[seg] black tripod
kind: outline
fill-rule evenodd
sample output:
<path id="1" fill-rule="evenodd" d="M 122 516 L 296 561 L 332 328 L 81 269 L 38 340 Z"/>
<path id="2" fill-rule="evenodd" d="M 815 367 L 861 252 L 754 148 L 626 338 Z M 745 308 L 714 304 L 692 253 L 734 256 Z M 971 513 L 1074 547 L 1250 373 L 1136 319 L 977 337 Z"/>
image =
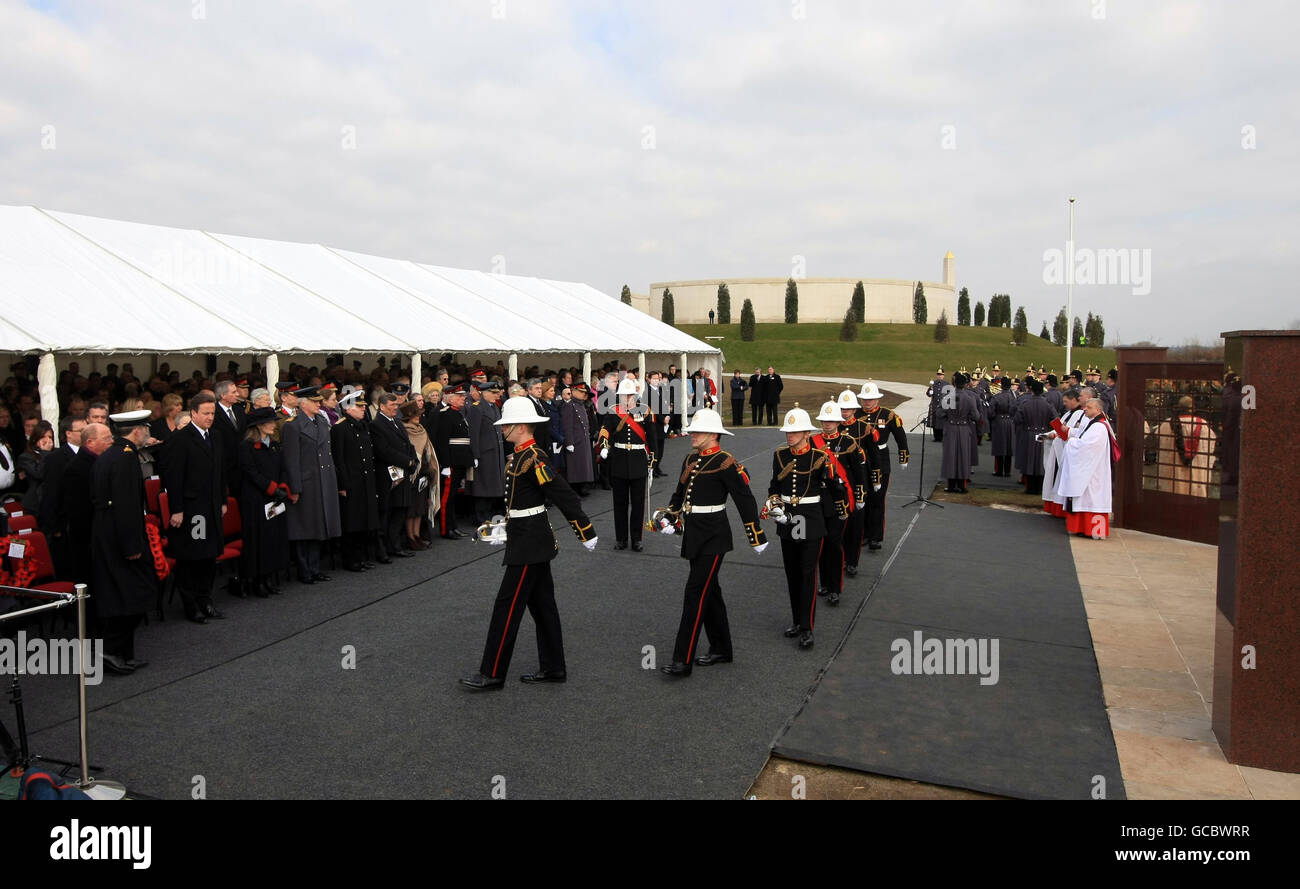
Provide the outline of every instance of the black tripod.
<path id="1" fill-rule="evenodd" d="M 924 496 L 924 472 L 926 435 L 923 428 L 921 438 L 921 453 L 920 470 L 918 474 L 918 492 L 916 497 L 904 505 L 904 508 L 920 503 L 932 505 L 942 509 L 944 505 Z M 922 417 L 908 432 L 914 432 L 919 427 L 923 427 L 927 421 L 927 417 Z"/>

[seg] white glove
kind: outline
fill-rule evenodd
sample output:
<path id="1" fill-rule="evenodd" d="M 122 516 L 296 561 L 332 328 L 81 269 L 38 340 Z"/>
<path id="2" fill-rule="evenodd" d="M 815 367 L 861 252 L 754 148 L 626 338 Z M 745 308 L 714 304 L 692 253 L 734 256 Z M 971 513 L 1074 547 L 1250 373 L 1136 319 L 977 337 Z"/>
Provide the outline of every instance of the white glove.
<path id="1" fill-rule="evenodd" d="M 559 454 L 561 450 L 561 445 L 558 443 L 553 443 L 553 454 Z"/>
<path id="2" fill-rule="evenodd" d="M 855 504 L 855 510 L 863 510 L 866 504 L 865 501 L 860 501 Z"/>
<path id="3" fill-rule="evenodd" d="M 874 485 L 873 488 L 873 492 L 878 492 L 881 490 L 882 486 L 880 485 Z"/>
<path id="4" fill-rule="evenodd" d="M 570 444 L 566 446 L 565 447 L 565 448 L 568 452 L 573 453 L 575 449 L 574 445 Z"/>
<path id="5" fill-rule="evenodd" d="M 479 464 L 479 463 L 478 459 L 474 459 L 474 468 L 478 468 Z"/>
<path id="6" fill-rule="evenodd" d="M 904 470 L 908 467 L 908 463 L 901 463 L 900 462 L 899 467 L 900 470 Z"/>
<path id="7" fill-rule="evenodd" d="M 673 524 L 665 522 L 660 529 L 660 533 L 666 535 L 672 535 L 676 533 L 676 529 Z"/>
<path id="8" fill-rule="evenodd" d="M 767 542 L 752 547 L 755 554 L 760 554 L 767 548 L 768 544 Z"/>
<path id="9" fill-rule="evenodd" d="M 451 468 L 444 468 L 440 471 L 442 476 L 450 477 L 451 473 Z"/>
<path id="10" fill-rule="evenodd" d="M 486 539 L 489 544 L 494 546 L 499 545 L 503 545 L 506 541 L 500 538 L 496 537 L 490 537 Z"/>
<path id="11" fill-rule="evenodd" d="M 604 460 L 608 458 L 609 451 L 608 448 L 602 448 L 599 455 L 601 460 Z"/>
<path id="12" fill-rule="evenodd" d="M 598 537 L 594 537 L 586 541 L 583 541 L 583 546 L 590 552 L 594 552 L 597 545 Z"/>
<path id="13" fill-rule="evenodd" d="M 789 523 L 790 519 L 788 514 L 782 513 L 775 517 L 775 522 L 782 524 Z"/>

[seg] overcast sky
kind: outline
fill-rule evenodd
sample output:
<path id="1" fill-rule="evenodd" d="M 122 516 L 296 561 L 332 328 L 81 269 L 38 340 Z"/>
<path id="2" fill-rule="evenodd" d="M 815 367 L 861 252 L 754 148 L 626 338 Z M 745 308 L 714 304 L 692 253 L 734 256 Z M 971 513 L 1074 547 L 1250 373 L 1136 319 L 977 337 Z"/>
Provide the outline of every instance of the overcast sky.
<path id="1" fill-rule="evenodd" d="M 1228 329 L 1289 326 L 1300 318 L 1295 272 L 1300 213 L 1299 5 L 1283 2 L 1144 2 L 1072 0 L 862 3 L 825 0 L 658 0 L 652 3 L 527 0 L 370 1 L 156 0 L 123 3 L 0 0 L 0 203 L 334 246 L 452 266 L 583 281 L 614 295 L 625 282 L 640 293 L 654 280 L 787 275 L 801 256 L 808 276 L 940 278 L 941 257 L 950 249 L 973 301 L 1003 291 L 1027 309 L 1033 334 L 1065 301 L 1065 286 L 1045 282 L 1044 252 L 1065 247 L 1068 195 L 1077 196 L 1075 242 L 1080 251 L 1120 248 L 1138 259 L 1125 282 L 1075 286 L 1075 314 L 1101 313 L 1111 341 L 1208 342 Z"/>

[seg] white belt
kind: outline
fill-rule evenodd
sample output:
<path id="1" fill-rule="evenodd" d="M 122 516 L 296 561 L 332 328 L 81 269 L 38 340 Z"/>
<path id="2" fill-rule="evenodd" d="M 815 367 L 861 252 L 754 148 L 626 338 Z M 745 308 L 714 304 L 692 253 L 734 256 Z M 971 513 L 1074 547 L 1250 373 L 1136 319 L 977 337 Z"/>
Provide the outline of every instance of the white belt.
<path id="1" fill-rule="evenodd" d="M 797 505 L 816 503 L 820 502 L 820 495 L 816 495 L 808 497 L 794 498 L 788 496 L 782 495 L 781 500 L 786 503 L 793 503 L 795 499 L 799 500 Z"/>
<path id="2" fill-rule="evenodd" d="M 647 446 L 643 444 L 636 445 L 620 443 L 615 443 L 616 448 L 627 450 L 644 450 Z"/>
<path id="3" fill-rule="evenodd" d="M 522 518 L 541 514 L 546 511 L 546 506 L 540 505 L 531 508 L 523 509 L 510 509 L 508 512 L 508 518 Z"/>
<path id="4" fill-rule="evenodd" d="M 452 438 L 447 440 L 449 444 L 458 445 L 468 445 L 471 443 L 469 438 Z"/>
<path id="5" fill-rule="evenodd" d="M 887 449 L 888 447 L 888 442 L 878 444 L 878 449 Z"/>
<path id="6" fill-rule="evenodd" d="M 688 504 L 683 511 L 690 514 L 704 514 L 721 512 L 725 510 L 726 503 L 714 505 L 700 505 Z"/>

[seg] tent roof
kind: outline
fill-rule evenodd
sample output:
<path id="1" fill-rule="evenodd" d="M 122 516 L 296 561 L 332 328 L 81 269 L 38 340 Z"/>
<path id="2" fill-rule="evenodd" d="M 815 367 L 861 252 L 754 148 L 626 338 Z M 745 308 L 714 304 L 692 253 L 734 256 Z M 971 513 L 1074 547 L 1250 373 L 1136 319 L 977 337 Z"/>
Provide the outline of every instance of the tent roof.
<path id="1" fill-rule="evenodd" d="M 719 350 L 584 284 L 448 268 L 313 245 L 207 233 L 13 206 L 0 206 L 0 295 L 6 308 L 0 322 L 0 351 L 261 353 L 270 352 L 635 353 L 714 354 Z"/>

